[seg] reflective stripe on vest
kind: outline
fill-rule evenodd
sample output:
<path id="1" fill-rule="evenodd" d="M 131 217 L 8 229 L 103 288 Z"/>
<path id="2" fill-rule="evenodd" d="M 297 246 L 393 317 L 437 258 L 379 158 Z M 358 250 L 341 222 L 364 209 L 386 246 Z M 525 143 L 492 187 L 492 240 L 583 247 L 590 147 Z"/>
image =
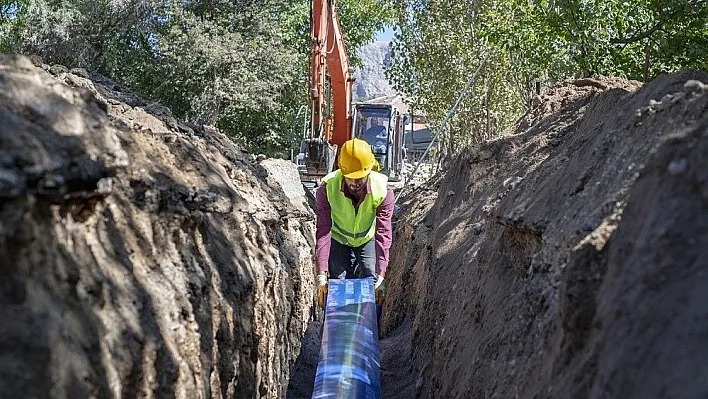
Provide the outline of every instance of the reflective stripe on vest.
<path id="1" fill-rule="evenodd" d="M 369 176 L 369 183 L 371 187 L 371 193 L 367 193 L 357 212 L 351 199 L 345 196 L 341 189 L 344 179 L 342 172 L 338 170 L 326 175 L 323 179 L 326 185 L 327 198 L 331 209 L 332 229 L 331 227 L 332 238 L 339 243 L 353 247 L 359 247 L 370 241 L 375 236 L 375 221 L 377 208 L 383 201 L 387 193 L 387 176 L 376 172 L 371 172 Z"/>

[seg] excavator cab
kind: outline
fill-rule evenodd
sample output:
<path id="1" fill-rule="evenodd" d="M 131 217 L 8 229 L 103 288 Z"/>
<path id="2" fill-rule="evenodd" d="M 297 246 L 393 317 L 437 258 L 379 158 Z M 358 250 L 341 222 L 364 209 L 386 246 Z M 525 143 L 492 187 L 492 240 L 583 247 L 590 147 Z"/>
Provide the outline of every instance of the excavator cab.
<path id="1" fill-rule="evenodd" d="M 395 106 L 388 104 L 375 104 L 361 103 L 355 105 L 353 128 L 353 137 L 367 141 L 370 145 L 380 167 L 380 172 L 387 175 L 391 181 L 400 181 L 403 176 L 403 166 L 405 154 L 403 146 L 403 118 L 400 112 Z"/>

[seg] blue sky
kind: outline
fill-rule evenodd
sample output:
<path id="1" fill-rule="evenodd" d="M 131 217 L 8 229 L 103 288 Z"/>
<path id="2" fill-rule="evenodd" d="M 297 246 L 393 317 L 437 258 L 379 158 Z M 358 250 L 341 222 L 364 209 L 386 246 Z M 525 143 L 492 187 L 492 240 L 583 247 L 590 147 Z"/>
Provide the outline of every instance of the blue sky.
<path id="1" fill-rule="evenodd" d="M 393 36 L 394 32 L 392 28 L 387 26 L 383 32 L 380 32 L 375 35 L 375 40 L 380 41 L 390 42 L 393 38 Z"/>

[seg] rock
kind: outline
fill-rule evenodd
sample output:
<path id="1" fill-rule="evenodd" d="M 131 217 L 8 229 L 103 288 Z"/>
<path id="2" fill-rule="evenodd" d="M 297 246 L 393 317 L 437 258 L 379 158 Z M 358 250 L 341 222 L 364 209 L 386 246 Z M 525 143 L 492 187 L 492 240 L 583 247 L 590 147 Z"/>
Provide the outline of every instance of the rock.
<path id="1" fill-rule="evenodd" d="M 686 159 L 677 159 L 679 160 L 674 160 L 670 162 L 667 168 L 668 173 L 672 175 L 677 175 L 681 174 L 685 172 L 687 168 L 687 163 Z"/>
<path id="2" fill-rule="evenodd" d="M 672 105 L 674 101 L 674 96 L 670 94 L 667 94 L 663 96 L 659 105 L 659 109 L 664 110 L 662 109 L 666 109 Z"/>
<path id="3" fill-rule="evenodd" d="M 523 182 L 523 177 L 521 176 L 514 176 L 508 178 L 503 181 L 502 186 L 511 189 L 515 188 L 522 180 Z"/>
<path id="4" fill-rule="evenodd" d="M 584 87 L 588 86 L 597 88 L 601 90 L 606 90 L 608 86 L 604 83 L 599 80 L 590 78 L 585 78 L 581 79 L 578 79 L 570 83 L 572 84 L 579 87 Z"/>
<path id="5" fill-rule="evenodd" d="M 705 91 L 705 84 L 698 80 L 689 80 L 687 81 L 686 81 L 683 87 L 684 92 L 689 93 L 701 93 Z"/>
<path id="6" fill-rule="evenodd" d="M 307 213 L 312 212 L 308 205 L 305 190 L 302 185 L 297 167 L 295 164 L 287 160 L 277 159 L 266 159 L 259 163 L 265 170 L 265 179 L 275 188 L 281 190 L 290 203 L 298 209 Z"/>
<path id="7" fill-rule="evenodd" d="M 37 55 L 31 55 L 27 57 L 35 67 L 41 67 L 44 63 L 41 57 Z"/>
<path id="8" fill-rule="evenodd" d="M 82 68 L 73 68 L 69 71 L 73 74 L 86 79 L 90 79 L 90 76 L 86 69 Z"/>
<path id="9" fill-rule="evenodd" d="M 62 74 L 67 73 L 69 72 L 68 68 L 62 65 L 55 64 L 50 66 L 49 72 L 54 75 L 58 75 Z"/>
<path id="10" fill-rule="evenodd" d="M 539 95 L 537 95 L 533 97 L 532 102 L 532 107 L 536 108 L 537 107 L 541 105 L 542 101 L 541 96 Z"/>

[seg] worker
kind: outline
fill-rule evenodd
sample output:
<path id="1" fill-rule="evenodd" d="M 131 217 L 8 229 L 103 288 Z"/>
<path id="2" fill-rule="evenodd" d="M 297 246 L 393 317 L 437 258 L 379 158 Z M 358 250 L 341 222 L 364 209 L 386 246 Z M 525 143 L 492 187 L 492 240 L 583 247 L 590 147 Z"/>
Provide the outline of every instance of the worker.
<path id="1" fill-rule="evenodd" d="M 392 240 L 392 219 L 394 208 L 394 194 L 387 184 L 387 176 L 377 172 L 378 166 L 369 144 L 365 140 L 353 139 L 343 143 L 338 160 L 339 169 L 323 177 L 323 183 L 316 191 L 316 243 L 315 256 L 317 271 L 318 301 L 323 307 L 329 278 L 373 278 L 377 304 L 381 305 L 385 295 L 385 275 L 389 260 L 389 251 Z"/>
<path id="2" fill-rule="evenodd" d="M 387 139 L 387 131 L 386 127 L 382 125 L 381 121 L 376 117 L 371 117 L 371 126 L 367 129 L 366 129 L 364 133 L 364 137 L 370 144 L 374 144 L 376 140 Z"/>

